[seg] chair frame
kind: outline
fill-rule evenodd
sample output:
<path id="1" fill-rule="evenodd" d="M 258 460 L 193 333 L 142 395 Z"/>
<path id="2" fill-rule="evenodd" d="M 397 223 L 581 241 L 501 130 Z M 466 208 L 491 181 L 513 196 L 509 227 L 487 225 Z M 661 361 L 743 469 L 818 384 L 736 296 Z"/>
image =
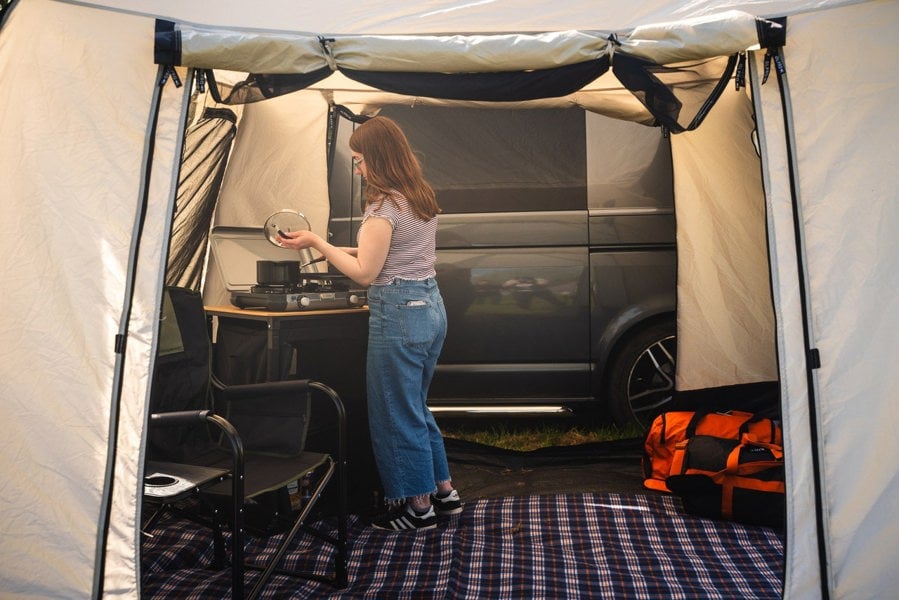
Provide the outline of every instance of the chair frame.
<path id="1" fill-rule="evenodd" d="M 226 477 L 230 479 L 231 515 L 231 567 L 232 595 L 236 600 L 244 598 L 246 569 L 260 570 L 262 574 L 246 597 L 252 599 L 257 598 L 274 573 L 328 583 L 340 589 L 347 587 L 348 573 L 346 447 L 346 416 L 344 406 L 338 394 L 330 387 L 320 382 L 309 380 L 294 380 L 227 386 L 210 373 L 212 384 L 216 389 L 237 392 L 237 398 L 249 398 L 274 391 L 291 395 L 310 394 L 310 398 L 329 398 L 337 417 L 337 429 L 336 452 L 326 454 L 325 470 L 318 480 L 308 499 L 293 518 L 293 525 L 266 564 L 258 565 L 247 562 L 244 549 L 246 533 L 244 519 L 244 506 L 246 501 L 245 476 L 248 461 L 252 469 L 252 456 L 248 456 L 238 432 L 226 418 L 209 409 L 156 413 L 150 414 L 150 427 L 175 426 L 203 422 L 213 425 L 221 431 L 230 448 L 231 468 L 222 472 L 223 477 L 197 481 L 191 491 L 202 497 L 209 486 L 219 483 Z M 300 529 L 333 546 L 335 550 L 333 578 L 310 573 L 277 568 Z M 335 475 L 337 480 L 337 536 L 326 535 L 308 526 L 306 521 L 320 496 Z M 162 504 L 142 529 L 149 532 L 162 510 L 171 509 L 174 503 L 187 495 L 182 492 L 170 498 L 153 498 Z M 215 534 L 216 557 L 223 556 L 220 545 L 222 524 L 214 517 L 211 526 Z"/>

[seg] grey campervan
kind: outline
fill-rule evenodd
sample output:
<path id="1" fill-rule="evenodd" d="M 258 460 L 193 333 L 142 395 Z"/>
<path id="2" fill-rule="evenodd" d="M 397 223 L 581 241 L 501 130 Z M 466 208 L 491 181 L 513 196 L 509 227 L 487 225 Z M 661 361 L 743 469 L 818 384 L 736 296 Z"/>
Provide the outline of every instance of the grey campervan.
<path id="1" fill-rule="evenodd" d="M 519 407 L 520 411 L 549 406 L 602 409 L 620 423 L 647 423 L 671 395 L 676 349 L 674 331 L 676 254 L 670 146 L 661 129 L 618 120 L 578 109 L 518 109 L 389 105 L 378 112 L 400 123 L 420 158 L 441 206 L 437 275 L 447 308 L 450 329 L 428 401 L 434 407 Z M 346 142 L 354 123 L 335 114 L 332 131 L 330 236 L 333 243 L 353 246 L 361 215 L 361 179 L 353 174 Z"/>

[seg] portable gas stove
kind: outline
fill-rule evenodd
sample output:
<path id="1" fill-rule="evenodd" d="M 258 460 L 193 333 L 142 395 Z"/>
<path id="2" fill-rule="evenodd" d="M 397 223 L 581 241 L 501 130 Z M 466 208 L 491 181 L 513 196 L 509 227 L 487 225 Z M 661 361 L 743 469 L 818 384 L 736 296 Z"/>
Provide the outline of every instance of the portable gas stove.
<path id="1" fill-rule="evenodd" d="M 367 291 L 342 274 L 318 271 L 317 263 L 322 262 L 322 256 L 314 260 L 310 250 L 304 250 L 299 252 L 278 246 L 258 228 L 249 228 L 218 226 L 211 231 L 212 253 L 232 305 L 242 309 L 253 309 L 277 312 L 356 308 L 367 304 Z M 270 229 L 292 230 L 299 228 L 280 221 L 270 228 L 267 221 L 266 232 Z"/>
<path id="2" fill-rule="evenodd" d="M 231 291 L 231 303 L 240 308 L 273 311 L 297 311 L 362 307 L 367 302 L 367 295 L 365 289 L 355 289 L 347 277 L 323 274 L 312 278 L 304 279 L 294 284 L 258 284 L 251 287 L 249 291 Z"/>

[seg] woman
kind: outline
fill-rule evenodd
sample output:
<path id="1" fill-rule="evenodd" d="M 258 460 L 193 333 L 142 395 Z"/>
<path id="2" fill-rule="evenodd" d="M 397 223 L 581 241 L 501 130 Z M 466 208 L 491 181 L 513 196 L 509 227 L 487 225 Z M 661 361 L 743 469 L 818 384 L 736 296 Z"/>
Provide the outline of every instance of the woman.
<path id="1" fill-rule="evenodd" d="M 374 520 L 372 525 L 378 529 L 396 530 L 435 529 L 438 514 L 456 514 L 462 511 L 462 502 L 451 481 L 442 435 L 426 402 L 429 387 L 446 333 L 446 312 L 435 278 L 437 214 L 440 210 L 433 190 L 423 177 L 422 168 L 401 129 L 387 117 L 373 117 L 358 127 L 349 140 L 355 170 L 365 181 L 365 209 L 355 248 L 338 248 L 309 231 L 291 232 L 277 239 L 287 248 L 312 248 L 324 256 L 332 266 L 363 286 L 370 286 L 367 293 L 370 312 L 367 363 L 367 397 L 373 450 L 389 508 L 387 514 Z"/>

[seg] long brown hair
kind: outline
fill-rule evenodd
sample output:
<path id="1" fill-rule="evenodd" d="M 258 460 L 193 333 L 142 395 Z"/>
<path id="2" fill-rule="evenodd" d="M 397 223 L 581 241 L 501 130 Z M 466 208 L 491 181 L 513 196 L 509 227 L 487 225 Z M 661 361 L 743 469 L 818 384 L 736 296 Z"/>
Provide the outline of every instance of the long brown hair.
<path id="1" fill-rule="evenodd" d="M 365 196 L 366 204 L 382 203 L 386 197 L 396 205 L 395 200 L 390 197 L 390 190 L 396 190 L 402 194 L 415 214 L 423 220 L 429 220 L 440 212 L 433 189 L 424 178 L 421 165 L 401 128 L 392 120 L 386 117 L 378 116 L 366 121 L 356 128 L 349 140 L 349 149 L 362 155 L 366 165 L 366 185 Z"/>

